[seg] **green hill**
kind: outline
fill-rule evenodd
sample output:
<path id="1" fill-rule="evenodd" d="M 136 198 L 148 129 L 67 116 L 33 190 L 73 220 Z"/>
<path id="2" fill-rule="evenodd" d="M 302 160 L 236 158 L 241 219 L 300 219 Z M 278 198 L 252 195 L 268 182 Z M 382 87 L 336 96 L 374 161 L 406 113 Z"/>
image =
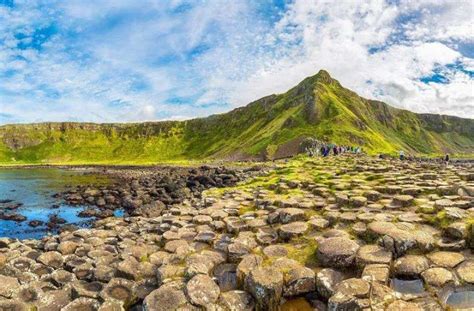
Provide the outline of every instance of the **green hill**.
<path id="1" fill-rule="evenodd" d="M 368 153 L 394 153 L 401 149 L 411 153 L 424 154 L 441 154 L 446 152 L 460 154 L 474 154 L 474 120 L 442 115 L 420 114 L 394 108 L 382 102 L 365 99 L 343 87 L 326 72 L 321 70 L 318 74 L 307 78 L 284 94 L 271 95 L 226 113 L 193 120 L 118 124 L 69 123 L 49 123 L 9 125 L 0 126 L 0 163 L 7 164 L 38 163 L 148 163 L 210 159 L 208 158 L 231 159 L 272 158 L 295 153 L 302 139 L 309 136 L 339 144 L 361 145 Z"/>

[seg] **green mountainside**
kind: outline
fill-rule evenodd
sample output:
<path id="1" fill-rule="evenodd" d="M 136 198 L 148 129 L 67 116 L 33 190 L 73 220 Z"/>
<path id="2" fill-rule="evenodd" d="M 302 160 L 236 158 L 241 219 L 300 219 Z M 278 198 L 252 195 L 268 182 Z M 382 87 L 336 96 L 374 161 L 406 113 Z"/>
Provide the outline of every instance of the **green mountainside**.
<path id="1" fill-rule="evenodd" d="M 432 155 L 445 153 L 474 154 L 474 120 L 442 115 L 420 114 L 394 108 L 382 102 L 365 99 L 343 87 L 325 71 L 321 70 L 318 74 L 307 78 L 284 94 L 271 95 L 226 113 L 194 120 L 113 124 L 75 123 L 49 123 L 8 125 L 0 126 L 0 164 L 53 163 L 118 163 L 149 163 L 212 159 L 270 159 L 296 153 L 300 142 L 306 137 L 314 137 L 320 140 L 342 144 L 360 145 L 369 153 L 396 153 L 400 148 L 410 153 Z"/>

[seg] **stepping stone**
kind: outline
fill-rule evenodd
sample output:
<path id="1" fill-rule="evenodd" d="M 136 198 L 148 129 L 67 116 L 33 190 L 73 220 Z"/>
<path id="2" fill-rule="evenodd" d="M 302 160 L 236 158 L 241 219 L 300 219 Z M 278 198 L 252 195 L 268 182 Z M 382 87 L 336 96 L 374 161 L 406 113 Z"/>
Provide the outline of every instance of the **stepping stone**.
<path id="1" fill-rule="evenodd" d="M 362 273 L 362 279 L 369 281 L 369 282 L 374 281 L 387 285 L 389 280 L 390 269 L 388 265 L 382 264 L 370 264 L 366 265 Z"/>
<path id="2" fill-rule="evenodd" d="M 198 274 L 188 281 L 186 288 L 186 292 L 192 304 L 204 307 L 208 307 L 215 303 L 218 298 L 220 293 L 220 289 L 218 285 L 207 275 L 202 274 Z"/>
<path id="3" fill-rule="evenodd" d="M 394 275 L 402 277 L 415 278 L 419 276 L 422 272 L 429 268 L 429 262 L 426 257 L 418 255 L 407 255 L 400 258 L 395 261 L 393 269 L 394 269 Z"/>
<path id="4" fill-rule="evenodd" d="M 237 281 L 240 286 L 244 285 L 245 280 L 252 270 L 256 269 L 257 267 L 261 265 L 263 261 L 262 257 L 258 255 L 250 254 L 251 255 L 246 255 L 240 262 L 237 267 L 236 273 L 237 275 Z"/>
<path id="5" fill-rule="evenodd" d="M 71 302 L 62 309 L 64 311 L 69 311 L 86 310 L 95 311 L 99 309 L 100 305 L 99 301 L 95 299 L 82 297 L 77 299 L 76 299 Z"/>
<path id="6" fill-rule="evenodd" d="M 179 308 L 183 308 L 187 304 L 187 300 L 185 294 L 183 290 L 183 283 L 176 281 L 172 281 L 174 282 L 167 283 L 152 292 L 144 299 L 143 304 L 143 309 L 149 311 L 162 311 L 175 310 Z"/>
<path id="7" fill-rule="evenodd" d="M 355 262 L 355 257 L 358 250 L 360 246 L 355 242 L 347 238 L 341 237 L 336 237 L 323 240 L 319 246 L 317 252 L 317 257 L 320 262 L 322 266 L 329 267 L 344 268 L 352 266 Z"/>
<path id="8" fill-rule="evenodd" d="M 292 297 L 312 292 L 315 290 L 315 275 L 314 271 L 306 267 L 299 265 L 288 270 L 284 275 L 284 280 L 283 297 Z"/>
<path id="9" fill-rule="evenodd" d="M 316 276 L 316 288 L 319 294 L 323 297 L 327 299 L 331 297 L 334 293 L 335 287 L 338 283 L 344 279 L 344 275 L 340 272 L 330 268 L 325 268 L 318 272 Z"/>
<path id="10" fill-rule="evenodd" d="M 253 297 L 248 293 L 244 291 L 238 290 L 235 290 L 222 293 L 219 298 L 219 305 L 225 308 L 225 310 L 235 310 L 250 311 L 255 309 L 255 303 Z"/>
<path id="11" fill-rule="evenodd" d="M 110 300 L 120 301 L 122 303 L 127 306 L 133 304 L 135 301 L 135 297 L 133 289 L 135 285 L 135 283 L 129 280 L 124 279 L 120 278 L 112 278 L 106 285 L 100 294 L 101 298 L 105 300 L 105 301 Z"/>
<path id="12" fill-rule="evenodd" d="M 392 203 L 394 206 L 405 207 L 411 206 L 413 204 L 414 200 L 413 196 L 409 195 L 397 195 L 393 197 Z"/>
<path id="13" fill-rule="evenodd" d="M 308 227 L 307 223 L 303 222 L 294 222 L 280 226 L 279 230 L 278 230 L 280 238 L 285 241 L 287 241 L 291 239 L 302 235 L 307 231 Z"/>
<path id="14" fill-rule="evenodd" d="M 357 253 L 356 258 L 356 262 L 359 267 L 363 267 L 369 264 L 383 264 L 390 265 L 392 258 L 392 253 L 377 245 L 366 245 L 360 247 Z"/>
<path id="15" fill-rule="evenodd" d="M 49 266 L 56 269 L 62 267 L 64 260 L 63 256 L 59 252 L 53 251 L 48 252 L 44 253 L 37 258 L 37 261 L 47 266 Z"/>
<path id="16" fill-rule="evenodd" d="M 8 276 L 0 275 L 0 285 L 1 283 L 0 290 L 0 297 L 10 298 L 15 294 L 17 293 L 20 288 L 20 284 L 18 280 L 18 279 Z"/>
<path id="17" fill-rule="evenodd" d="M 325 229 L 329 227 L 329 221 L 323 218 L 312 218 L 307 222 L 311 229 L 320 230 L 321 230 Z"/>
<path id="18" fill-rule="evenodd" d="M 459 264 L 464 261 L 465 258 L 463 254 L 454 252 L 440 251 L 432 253 L 431 253 L 427 255 L 427 257 L 434 265 L 446 268 L 453 268 Z"/>
<path id="19" fill-rule="evenodd" d="M 460 264 L 456 270 L 458 275 L 462 281 L 466 282 L 467 283 L 474 284 L 474 260 L 470 260 L 464 262 Z"/>
<path id="20" fill-rule="evenodd" d="M 283 208 L 285 209 L 280 209 L 278 210 L 281 223 L 285 224 L 297 221 L 302 221 L 306 220 L 306 218 L 305 211 L 301 209 L 297 208 Z"/>
<path id="21" fill-rule="evenodd" d="M 448 270 L 444 268 L 438 267 L 434 267 L 436 268 L 430 268 L 421 273 L 421 275 L 425 283 L 432 286 L 437 287 L 441 287 L 449 283 L 455 282 L 454 281 L 454 277 L 452 273 Z"/>
<path id="22" fill-rule="evenodd" d="M 281 245 L 272 245 L 268 246 L 263 249 L 263 253 L 268 257 L 284 257 L 288 255 L 288 249 L 285 247 Z"/>
<path id="23" fill-rule="evenodd" d="M 269 267 L 258 267 L 250 272 L 250 273 L 246 280 L 245 286 L 245 290 L 249 292 L 254 297 L 256 304 L 256 310 L 264 310 L 275 311 L 279 310 L 280 301 L 283 291 L 283 274 Z"/>

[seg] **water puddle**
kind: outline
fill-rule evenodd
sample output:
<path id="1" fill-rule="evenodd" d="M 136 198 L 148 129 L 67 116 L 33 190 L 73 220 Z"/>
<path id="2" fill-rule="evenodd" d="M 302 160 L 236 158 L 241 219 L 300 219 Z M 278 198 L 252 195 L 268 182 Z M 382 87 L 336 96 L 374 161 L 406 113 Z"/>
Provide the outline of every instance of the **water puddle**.
<path id="1" fill-rule="evenodd" d="M 474 286 L 467 286 L 469 287 L 451 288 L 447 288 L 442 291 L 441 299 L 445 302 L 446 306 L 453 309 L 470 310 L 474 310 Z"/>
<path id="2" fill-rule="evenodd" d="M 305 299 L 301 297 L 300 298 L 292 299 L 287 301 L 283 304 L 280 306 L 280 310 L 283 311 L 310 311 L 314 310 L 306 299 Z"/>
<path id="3" fill-rule="evenodd" d="M 391 281 L 391 287 L 396 291 L 403 294 L 420 294 L 424 292 L 425 292 L 423 281 L 420 279 L 408 280 L 393 278 Z"/>

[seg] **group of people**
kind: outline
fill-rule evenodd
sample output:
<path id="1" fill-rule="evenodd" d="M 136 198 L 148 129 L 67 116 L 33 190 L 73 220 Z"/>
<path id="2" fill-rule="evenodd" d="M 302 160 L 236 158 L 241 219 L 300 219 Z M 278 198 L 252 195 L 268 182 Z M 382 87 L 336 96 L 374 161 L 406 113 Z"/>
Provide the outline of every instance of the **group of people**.
<path id="1" fill-rule="evenodd" d="M 307 150 L 307 154 L 312 157 L 321 155 L 323 157 L 327 157 L 332 154 L 336 156 L 340 154 L 347 153 L 352 153 L 357 154 L 362 152 L 362 148 L 357 146 L 338 146 L 334 144 L 323 144 L 325 145 L 321 145 L 319 149 L 317 148 L 308 148 Z"/>
<path id="2" fill-rule="evenodd" d="M 450 156 L 449 154 L 445 154 L 445 156 L 441 158 L 442 163 L 443 162 L 447 165 L 448 165 L 450 160 Z M 402 149 L 399 153 L 399 159 L 402 161 L 406 159 L 407 159 L 403 150 Z M 411 160 L 412 157 L 407 158 Z"/>

